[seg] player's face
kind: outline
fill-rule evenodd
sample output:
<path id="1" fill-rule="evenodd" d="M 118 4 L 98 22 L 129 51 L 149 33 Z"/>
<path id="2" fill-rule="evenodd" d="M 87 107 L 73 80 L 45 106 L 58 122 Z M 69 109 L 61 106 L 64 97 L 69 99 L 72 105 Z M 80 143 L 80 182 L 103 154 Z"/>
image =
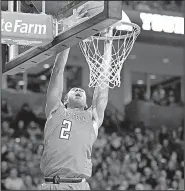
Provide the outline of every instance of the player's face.
<path id="1" fill-rule="evenodd" d="M 75 107 L 84 107 L 85 109 L 86 103 L 86 94 L 84 90 L 80 88 L 73 88 L 69 91 L 68 96 L 68 102 L 72 102 L 70 103 L 74 104 Z"/>

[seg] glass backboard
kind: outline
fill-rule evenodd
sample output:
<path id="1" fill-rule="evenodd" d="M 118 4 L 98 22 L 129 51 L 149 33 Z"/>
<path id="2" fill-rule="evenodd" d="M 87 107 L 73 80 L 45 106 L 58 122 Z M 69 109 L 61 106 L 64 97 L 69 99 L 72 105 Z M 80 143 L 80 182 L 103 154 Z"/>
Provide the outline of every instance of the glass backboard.
<path id="1" fill-rule="evenodd" d="M 24 71 L 29 68 L 35 66 L 40 63 L 56 55 L 60 52 L 68 48 L 73 46 L 83 40 L 114 24 L 119 21 L 122 17 L 122 1 L 69 1 L 65 6 L 57 8 L 56 14 L 53 15 L 53 18 L 57 20 L 57 24 L 53 31 L 56 35 L 52 42 L 40 47 L 34 47 L 19 55 L 15 58 L 6 63 L 3 72 L 5 74 L 13 75 L 20 72 Z M 81 17 L 75 18 L 76 14 L 77 16 L 79 11 L 80 14 L 86 13 Z M 52 5 L 54 6 L 55 1 L 52 1 Z"/>

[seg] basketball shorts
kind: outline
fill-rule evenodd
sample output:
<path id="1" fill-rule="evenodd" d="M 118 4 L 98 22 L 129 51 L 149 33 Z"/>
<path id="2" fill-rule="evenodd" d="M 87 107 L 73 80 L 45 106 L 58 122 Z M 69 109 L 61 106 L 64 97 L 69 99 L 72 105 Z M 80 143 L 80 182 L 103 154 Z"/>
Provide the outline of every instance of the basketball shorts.
<path id="1" fill-rule="evenodd" d="M 43 183 L 41 186 L 40 190 L 90 190 L 90 186 L 89 186 L 88 182 L 84 181 L 85 182 L 75 183 L 62 183 L 58 184 L 48 183 Z"/>

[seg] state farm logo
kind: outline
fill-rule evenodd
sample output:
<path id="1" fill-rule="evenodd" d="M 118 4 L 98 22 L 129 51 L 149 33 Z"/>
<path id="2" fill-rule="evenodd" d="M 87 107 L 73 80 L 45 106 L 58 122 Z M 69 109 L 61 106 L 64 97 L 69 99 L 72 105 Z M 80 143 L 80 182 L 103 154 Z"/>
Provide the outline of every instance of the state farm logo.
<path id="1" fill-rule="evenodd" d="M 12 33 L 12 32 L 16 33 L 29 34 L 46 35 L 47 31 L 47 29 L 46 25 L 41 24 L 25 23 L 21 20 L 15 20 L 12 22 L 3 20 L 5 19 L 3 17 L 1 20 L 1 32 L 7 32 Z"/>
<path id="2" fill-rule="evenodd" d="M 31 46 L 38 46 L 45 45 L 53 41 L 54 37 L 54 28 L 53 23 L 54 21 L 52 16 L 51 15 L 41 14 L 34 14 L 15 12 L 2 11 L 1 14 L 1 43 L 6 44 L 26 45 Z"/>

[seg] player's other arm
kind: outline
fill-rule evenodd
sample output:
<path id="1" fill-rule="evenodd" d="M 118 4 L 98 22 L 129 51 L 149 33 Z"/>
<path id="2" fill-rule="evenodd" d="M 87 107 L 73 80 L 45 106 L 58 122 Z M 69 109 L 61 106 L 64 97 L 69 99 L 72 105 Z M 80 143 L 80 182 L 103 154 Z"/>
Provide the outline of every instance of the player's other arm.
<path id="1" fill-rule="evenodd" d="M 55 61 L 52 71 L 50 80 L 47 92 L 46 99 L 46 104 L 45 111 L 46 117 L 48 117 L 51 111 L 57 103 L 61 102 L 62 95 L 63 91 L 63 75 L 65 66 L 67 62 L 69 52 L 70 48 L 67 49 L 57 55 Z"/>
<path id="2" fill-rule="evenodd" d="M 104 112 L 106 108 L 108 101 L 108 96 L 109 88 L 107 87 L 103 89 L 99 88 L 101 87 L 96 87 L 94 91 L 92 105 L 92 110 L 93 124 L 96 134 L 98 134 L 98 130 L 101 125 L 102 125 L 104 118 Z"/>
<path id="3" fill-rule="evenodd" d="M 103 89 L 98 86 L 97 86 L 94 91 L 93 98 L 92 107 L 93 121 L 93 125 L 96 133 L 98 136 L 98 130 L 101 125 L 102 125 L 104 118 L 104 112 L 106 108 L 108 101 L 108 99 L 109 87 L 106 87 Z M 104 69 L 104 75 L 103 75 L 99 77 L 100 83 L 99 83 L 100 85 L 102 80 L 103 81 L 109 80 L 105 78 L 108 77 L 109 77 L 110 72 L 111 68 L 111 56 L 112 42 L 111 40 L 107 40 L 105 49 L 111 53 L 107 54 L 104 54 L 104 57 L 103 62 L 106 62 L 105 66 L 107 67 L 105 68 Z M 109 33 L 109 30 L 107 30 L 106 29 L 105 34 Z M 105 75 L 106 77 L 104 77 Z M 111 30 L 110 31 L 111 33 Z"/>

